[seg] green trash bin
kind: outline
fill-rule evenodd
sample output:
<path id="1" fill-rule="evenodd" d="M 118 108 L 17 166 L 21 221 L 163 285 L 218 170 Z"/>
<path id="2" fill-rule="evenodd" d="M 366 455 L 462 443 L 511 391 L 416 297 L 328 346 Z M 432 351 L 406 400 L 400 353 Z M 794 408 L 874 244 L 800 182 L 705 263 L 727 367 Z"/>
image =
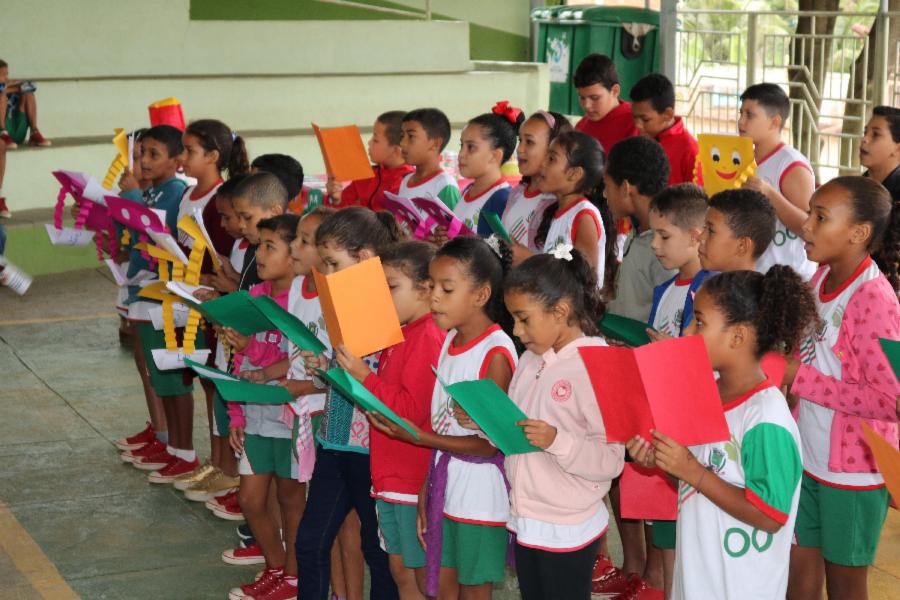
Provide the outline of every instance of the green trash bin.
<path id="1" fill-rule="evenodd" d="M 538 43 L 538 59 L 548 63 L 550 84 L 550 109 L 564 114 L 583 115 L 572 81 L 575 69 L 585 56 L 592 53 L 600 53 L 611 57 L 616 65 L 622 90 L 621 98 L 628 101 L 631 87 L 644 75 L 657 71 L 659 63 L 658 48 L 659 15 L 656 11 L 626 7 L 596 7 L 562 6 L 532 10 L 532 20 L 539 24 Z"/>

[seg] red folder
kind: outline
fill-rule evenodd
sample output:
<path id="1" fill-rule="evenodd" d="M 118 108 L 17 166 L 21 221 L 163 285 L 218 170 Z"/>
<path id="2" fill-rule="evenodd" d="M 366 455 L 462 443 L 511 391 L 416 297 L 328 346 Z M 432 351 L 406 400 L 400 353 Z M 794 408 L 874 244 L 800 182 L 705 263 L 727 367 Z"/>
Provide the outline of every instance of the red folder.
<path id="1" fill-rule="evenodd" d="M 622 347 L 584 347 L 579 350 L 589 375 L 603 418 L 608 441 L 625 443 L 638 434 L 651 441 L 650 429 L 657 429 L 685 446 L 729 440 L 730 436 L 712 369 L 702 338 L 698 335 L 664 340 L 633 349 Z"/>
<path id="2" fill-rule="evenodd" d="M 633 463 L 626 462 L 619 482 L 620 492 L 620 503 L 621 517 L 627 519 L 666 520 L 675 520 L 677 516 L 677 487 L 662 470 L 657 468 L 646 468 Z"/>

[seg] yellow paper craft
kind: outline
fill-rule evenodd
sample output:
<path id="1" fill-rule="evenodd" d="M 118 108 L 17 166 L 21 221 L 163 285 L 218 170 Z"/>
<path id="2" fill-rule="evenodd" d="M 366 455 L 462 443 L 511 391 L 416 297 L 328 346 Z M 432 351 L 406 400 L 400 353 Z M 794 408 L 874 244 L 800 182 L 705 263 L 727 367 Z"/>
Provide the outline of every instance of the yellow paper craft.
<path id="1" fill-rule="evenodd" d="M 404 339 L 396 312 L 379 258 L 375 257 L 333 274 L 323 275 L 314 269 L 313 272 L 329 337 L 334 348 L 344 345 L 356 356 L 362 357 L 399 343 Z"/>
<path id="2" fill-rule="evenodd" d="M 124 129 L 120 128 L 115 128 L 115 135 L 112 141 L 119 152 L 113 160 L 103 181 L 103 186 L 108 189 L 112 188 L 116 180 L 129 164 L 128 147 L 128 136 Z"/>
<path id="3" fill-rule="evenodd" d="M 204 254 L 208 252 L 212 260 L 214 269 L 218 270 L 220 266 L 218 255 L 214 250 L 210 248 L 206 237 L 197 223 L 190 215 L 187 215 L 178 222 L 177 227 L 193 239 L 194 243 L 189 256 L 189 261 L 187 270 L 188 276 L 196 274 L 197 281 L 192 281 L 186 278 L 185 282 L 194 285 L 199 284 L 199 278 Z"/>
<path id="4" fill-rule="evenodd" d="M 312 126 L 318 141 L 326 167 L 326 172 L 337 180 L 344 181 L 367 179 L 374 177 L 374 173 L 363 144 L 358 127 L 354 125 L 325 129 L 320 129 L 314 122 Z"/>
<path id="5" fill-rule="evenodd" d="M 141 288 L 138 292 L 138 296 L 141 297 L 162 302 L 164 300 L 170 295 L 166 291 L 165 282 L 157 281 Z"/>
<path id="6" fill-rule="evenodd" d="M 698 175 L 702 176 L 703 187 L 709 196 L 722 191 L 740 188 L 748 178 L 756 172 L 756 164 L 753 151 L 753 144 L 750 138 L 741 136 L 710 134 L 699 134 L 697 138 L 699 147 L 699 151 L 695 167 L 694 179 L 695 183 L 699 181 Z M 699 174 L 697 166 L 701 169 Z"/>
<path id="7" fill-rule="evenodd" d="M 895 502 L 900 503 L 900 452 L 863 421 L 860 421 L 864 435 L 887 487 Z"/>

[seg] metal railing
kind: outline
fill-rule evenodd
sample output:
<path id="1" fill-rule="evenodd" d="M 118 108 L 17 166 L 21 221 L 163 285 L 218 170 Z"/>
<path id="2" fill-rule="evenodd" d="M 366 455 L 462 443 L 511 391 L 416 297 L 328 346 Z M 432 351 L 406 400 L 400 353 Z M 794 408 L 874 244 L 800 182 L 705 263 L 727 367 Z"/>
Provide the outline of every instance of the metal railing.
<path id="1" fill-rule="evenodd" d="M 432 19 L 431 0 L 424 0 L 424 7 L 421 11 L 401 9 L 370 4 L 362 2 L 350 0 L 317 0 L 318 2 L 335 5 L 366 10 L 373 12 L 430 20 Z"/>
<path id="2" fill-rule="evenodd" d="M 785 139 L 809 156 L 820 180 L 826 180 L 839 172 L 858 171 L 858 142 L 867 116 L 876 104 L 900 104 L 900 41 L 889 47 L 890 32 L 900 26 L 900 12 L 859 13 L 818 11 L 764 11 L 760 12 L 682 9 L 677 11 L 675 34 L 675 80 L 679 103 L 678 108 L 693 133 L 736 132 L 740 93 L 749 85 L 765 81 L 782 85 L 791 96 L 792 112 L 784 131 Z M 799 19 L 805 19 L 805 29 L 797 33 Z M 876 29 L 875 44 L 871 43 L 870 29 Z"/>

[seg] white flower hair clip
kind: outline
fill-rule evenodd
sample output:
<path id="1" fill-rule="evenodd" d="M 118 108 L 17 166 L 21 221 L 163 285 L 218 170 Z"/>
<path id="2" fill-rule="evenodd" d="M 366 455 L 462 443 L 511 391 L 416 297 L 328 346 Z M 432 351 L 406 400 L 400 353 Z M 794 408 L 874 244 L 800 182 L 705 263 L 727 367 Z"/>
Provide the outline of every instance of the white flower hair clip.
<path id="1" fill-rule="evenodd" d="M 498 257 L 502 258 L 500 243 L 500 238 L 494 234 L 485 239 L 485 241 L 488 245 Z"/>
<path id="2" fill-rule="evenodd" d="M 554 258 L 569 261 L 573 260 L 572 250 L 574 249 L 573 245 L 566 243 L 560 242 L 549 252 Z"/>

